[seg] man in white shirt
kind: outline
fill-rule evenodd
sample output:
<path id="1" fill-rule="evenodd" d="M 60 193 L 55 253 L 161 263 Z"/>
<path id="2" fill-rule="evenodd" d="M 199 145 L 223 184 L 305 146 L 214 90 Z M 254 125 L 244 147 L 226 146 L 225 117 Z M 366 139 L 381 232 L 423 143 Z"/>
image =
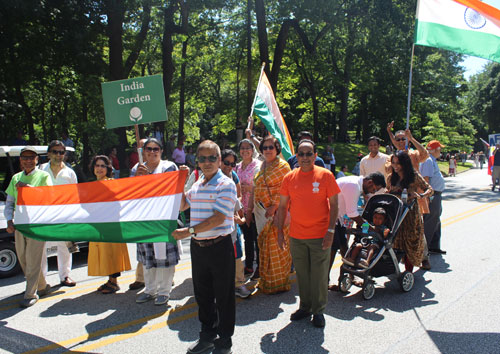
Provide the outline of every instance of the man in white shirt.
<path id="1" fill-rule="evenodd" d="M 385 179 L 383 175 L 379 172 L 375 172 L 365 177 L 361 176 L 348 176 L 337 179 L 336 181 L 341 191 L 338 198 L 338 219 L 336 225 L 330 261 L 330 270 L 333 264 L 338 249 L 343 257 L 347 251 L 348 241 L 346 235 L 346 227 L 344 227 L 343 222 L 346 216 L 360 225 L 364 222 L 363 218 L 359 215 L 358 208 L 358 202 L 361 195 L 365 194 L 375 193 L 386 186 Z M 338 291 L 338 285 L 331 285 L 328 290 Z"/>
<path id="2" fill-rule="evenodd" d="M 40 166 L 41 170 L 45 171 L 50 175 L 53 185 L 73 184 L 77 184 L 77 177 L 74 171 L 64 163 L 63 159 L 66 151 L 64 143 L 58 140 L 54 140 L 49 144 L 48 151 L 49 162 Z M 73 243 L 60 241 L 62 242 L 57 242 L 57 255 L 59 276 L 61 285 L 72 287 L 76 285 L 76 284 L 69 276 L 72 266 L 72 256 L 67 247 Z M 45 277 L 48 269 L 47 263 L 46 250 L 44 250 L 42 261 L 42 271 Z"/>
<path id="3" fill-rule="evenodd" d="M 362 159 L 360 163 L 360 175 L 365 177 L 374 172 L 379 172 L 383 174 L 386 179 L 387 174 L 385 166 L 390 159 L 389 155 L 379 152 L 381 140 L 375 136 L 373 136 L 368 139 L 368 146 L 369 154 Z"/>

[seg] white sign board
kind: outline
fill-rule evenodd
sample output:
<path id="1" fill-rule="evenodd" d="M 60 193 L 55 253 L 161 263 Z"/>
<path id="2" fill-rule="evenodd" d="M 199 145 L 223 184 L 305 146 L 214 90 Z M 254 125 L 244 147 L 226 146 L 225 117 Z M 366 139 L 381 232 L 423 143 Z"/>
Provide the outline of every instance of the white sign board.
<path id="1" fill-rule="evenodd" d="M 494 147 L 497 143 L 500 143 L 500 134 L 490 134 L 488 138 L 488 142 L 490 146 L 490 147 Z"/>

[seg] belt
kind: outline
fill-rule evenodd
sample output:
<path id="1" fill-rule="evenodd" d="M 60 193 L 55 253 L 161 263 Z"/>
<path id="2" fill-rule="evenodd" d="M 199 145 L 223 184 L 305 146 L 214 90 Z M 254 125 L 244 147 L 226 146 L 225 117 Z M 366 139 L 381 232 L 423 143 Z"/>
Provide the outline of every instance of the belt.
<path id="1" fill-rule="evenodd" d="M 434 190 L 434 194 L 437 195 L 441 195 L 442 193 L 443 192 L 439 191 Z"/>
<path id="2" fill-rule="evenodd" d="M 212 246 L 224 240 L 227 236 L 227 235 L 223 236 L 220 236 L 216 238 L 207 240 L 199 240 L 192 238 L 191 241 L 200 247 L 207 247 Z"/>

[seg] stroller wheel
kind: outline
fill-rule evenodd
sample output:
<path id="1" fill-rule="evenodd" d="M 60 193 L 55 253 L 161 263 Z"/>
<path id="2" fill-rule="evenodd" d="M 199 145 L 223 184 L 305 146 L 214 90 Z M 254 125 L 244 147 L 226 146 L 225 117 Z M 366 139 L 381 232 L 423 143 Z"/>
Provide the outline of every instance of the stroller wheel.
<path id="1" fill-rule="evenodd" d="M 374 282 L 369 280 L 365 280 L 363 287 L 363 297 L 365 300 L 369 300 L 374 296 L 375 290 Z"/>
<path id="2" fill-rule="evenodd" d="M 340 286 L 339 288 L 341 292 L 346 293 L 347 293 L 352 285 L 352 280 L 348 275 L 344 275 L 341 280 L 340 282 Z"/>
<path id="3" fill-rule="evenodd" d="M 413 273 L 406 271 L 404 272 L 403 272 L 399 279 L 400 286 L 402 291 L 407 292 L 411 290 L 414 284 L 414 277 Z"/>

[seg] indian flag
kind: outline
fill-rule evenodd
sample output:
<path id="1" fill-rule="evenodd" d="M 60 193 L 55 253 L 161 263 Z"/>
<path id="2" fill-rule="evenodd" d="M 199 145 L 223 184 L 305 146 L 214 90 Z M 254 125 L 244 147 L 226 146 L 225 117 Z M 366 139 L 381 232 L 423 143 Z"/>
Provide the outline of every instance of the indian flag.
<path id="1" fill-rule="evenodd" d="M 16 228 L 28 237 L 44 241 L 88 241 L 125 243 L 148 242 L 176 242 L 170 234 L 177 228 L 177 219 L 181 202 L 187 171 L 176 171 L 166 173 L 112 180 L 99 181 L 77 184 L 37 187 L 25 187 L 19 189 L 14 221 Z"/>
<path id="2" fill-rule="evenodd" d="M 476 0 L 419 0 L 417 7 L 417 17 L 415 35 L 415 44 L 442 48 L 495 61 L 500 63 L 500 10 L 482 1 Z"/>
<path id="3" fill-rule="evenodd" d="M 286 160 L 294 154 L 293 143 L 284 120 L 281 114 L 273 93 L 271 86 L 265 72 L 263 72 L 257 89 L 254 110 L 255 114 L 259 117 L 269 132 L 277 139 L 278 139 L 282 147 L 282 155 Z"/>

